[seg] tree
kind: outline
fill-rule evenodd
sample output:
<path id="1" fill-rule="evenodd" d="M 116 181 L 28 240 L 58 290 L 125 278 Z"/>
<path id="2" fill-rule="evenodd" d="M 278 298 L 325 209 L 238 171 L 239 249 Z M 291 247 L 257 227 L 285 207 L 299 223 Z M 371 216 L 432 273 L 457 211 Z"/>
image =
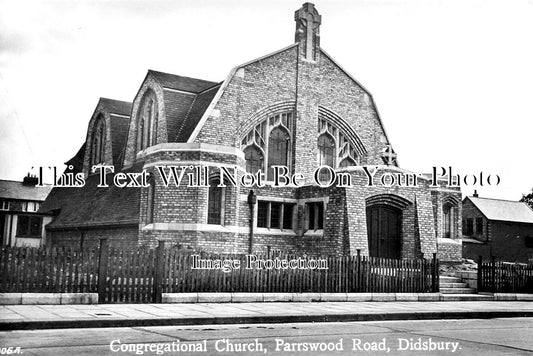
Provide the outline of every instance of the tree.
<path id="1" fill-rule="evenodd" d="M 524 202 L 532 208 L 533 208 L 533 187 L 531 191 L 527 195 L 523 195 L 521 199 L 520 198 L 520 202 Z"/>

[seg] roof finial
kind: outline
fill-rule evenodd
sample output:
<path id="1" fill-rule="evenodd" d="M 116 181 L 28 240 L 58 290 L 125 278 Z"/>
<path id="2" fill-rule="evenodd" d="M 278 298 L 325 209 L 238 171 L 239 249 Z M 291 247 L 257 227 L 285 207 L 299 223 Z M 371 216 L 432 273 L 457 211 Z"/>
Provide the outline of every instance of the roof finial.
<path id="1" fill-rule="evenodd" d="M 313 61 L 317 60 L 317 52 L 320 42 L 319 27 L 321 23 L 321 16 L 320 16 L 312 3 L 304 3 L 300 9 L 295 12 L 296 29 L 295 42 L 301 43 L 304 50 L 305 58 Z"/>

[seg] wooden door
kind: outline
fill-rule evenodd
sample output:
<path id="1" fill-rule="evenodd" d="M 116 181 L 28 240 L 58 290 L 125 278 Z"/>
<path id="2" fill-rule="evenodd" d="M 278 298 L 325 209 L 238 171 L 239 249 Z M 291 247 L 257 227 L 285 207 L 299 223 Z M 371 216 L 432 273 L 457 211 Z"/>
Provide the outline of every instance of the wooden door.
<path id="1" fill-rule="evenodd" d="M 371 257 L 377 257 L 399 259 L 401 255 L 401 210 L 388 206 L 382 205 L 367 207 L 367 224 L 369 251 Z"/>

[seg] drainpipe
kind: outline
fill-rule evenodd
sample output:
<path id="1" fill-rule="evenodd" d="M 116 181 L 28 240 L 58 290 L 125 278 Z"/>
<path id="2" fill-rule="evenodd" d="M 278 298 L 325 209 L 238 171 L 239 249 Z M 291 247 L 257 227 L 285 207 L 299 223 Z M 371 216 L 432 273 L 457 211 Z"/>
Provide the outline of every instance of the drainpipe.
<path id="1" fill-rule="evenodd" d="M 247 199 L 250 209 L 249 238 L 249 246 L 248 253 L 252 255 L 253 245 L 253 237 L 254 215 L 254 206 L 257 202 L 257 196 L 255 195 L 253 190 L 250 190 Z"/>

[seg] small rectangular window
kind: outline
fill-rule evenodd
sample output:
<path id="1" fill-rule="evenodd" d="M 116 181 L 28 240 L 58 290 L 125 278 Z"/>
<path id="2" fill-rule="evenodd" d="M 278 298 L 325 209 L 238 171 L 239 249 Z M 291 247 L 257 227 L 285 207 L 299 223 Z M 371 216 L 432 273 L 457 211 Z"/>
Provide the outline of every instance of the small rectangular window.
<path id="1" fill-rule="evenodd" d="M 291 230 L 293 226 L 293 211 L 295 204 L 293 203 L 270 202 L 266 201 L 258 201 L 257 223 L 257 227 L 273 229 Z"/>
<path id="2" fill-rule="evenodd" d="M 284 204 L 283 217 L 283 229 L 289 230 L 293 228 L 293 212 L 295 204 Z"/>
<path id="3" fill-rule="evenodd" d="M 17 229 L 17 237 L 41 237 L 42 221 L 42 217 L 38 216 L 21 215 L 18 216 Z"/>
<path id="4" fill-rule="evenodd" d="M 9 201 L 5 200 L 0 200 L 0 210 L 9 210 L 9 206 L 10 207 Z"/>
<path id="5" fill-rule="evenodd" d="M 479 235 L 482 235 L 483 233 L 483 219 L 479 217 L 475 219 L 476 223 L 476 229 L 475 233 Z"/>
<path id="6" fill-rule="evenodd" d="M 257 227 L 261 227 L 266 228 L 268 227 L 267 222 L 268 215 L 269 203 L 264 201 L 259 201 L 258 204 L 258 212 L 257 223 Z"/>
<path id="7" fill-rule="evenodd" d="M 308 208 L 308 230 L 316 230 L 323 229 L 324 213 L 324 202 L 313 202 L 306 204 Z"/>
<path id="8" fill-rule="evenodd" d="M 472 236 L 473 234 L 473 218 L 467 218 L 466 221 L 466 233 L 464 233 L 468 236 Z"/>
<path id="9" fill-rule="evenodd" d="M 282 204 L 277 202 L 271 202 L 270 223 L 270 228 L 280 229 L 281 227 L 281 223 L 280 219 L 281 215 L 281 208 Z"/>

